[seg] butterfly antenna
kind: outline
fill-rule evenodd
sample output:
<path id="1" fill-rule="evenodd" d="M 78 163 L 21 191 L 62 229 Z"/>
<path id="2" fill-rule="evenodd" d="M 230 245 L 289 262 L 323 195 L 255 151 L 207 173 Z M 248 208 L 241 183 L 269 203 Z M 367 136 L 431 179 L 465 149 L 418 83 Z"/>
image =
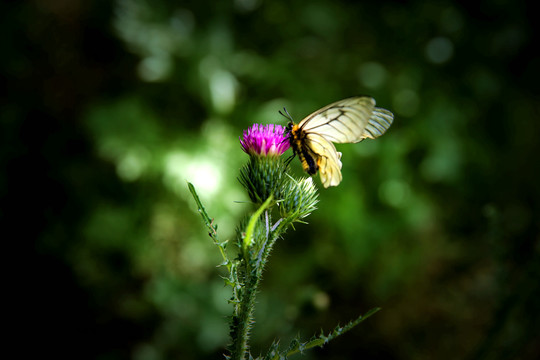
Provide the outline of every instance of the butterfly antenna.
<path id="1" fill-rule="evenodd" d="M 281 110 L 279 111 L 280 115 L 284 116 L 286 118 L 291 121 L 293 121 L 292 117 L 288 112 L 285 107 L 283 108 L 284 114 Z"/>

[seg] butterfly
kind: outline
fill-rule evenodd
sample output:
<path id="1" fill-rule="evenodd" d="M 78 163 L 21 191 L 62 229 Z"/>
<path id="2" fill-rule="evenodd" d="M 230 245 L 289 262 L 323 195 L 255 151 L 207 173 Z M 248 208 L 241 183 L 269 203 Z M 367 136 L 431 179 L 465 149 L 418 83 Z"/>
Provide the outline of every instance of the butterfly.
<path id="1" fill-rule="evenodd" d="M 375 100 L 367 96 L 360 96 L 345 99 L 332 103 L 312 113 L 296 125 L 284 107 L 285 115 L 280 111 L 281 115 L 287 117 L 290 121 L 286 129 L 287 136 L 294 153 L 291 159 L 296 154 L 301 161 L 304 171 L 313 176 L 319 171 L 322 184 L 326 188 L 339 185 L 342 179 L 341 170 L 342 166 L 341 159 L 342 153 L 337 151 L 333 143 L 356 143 L 368 138 L 374 139 L 384 134 L 393 122 L 394 116 L 390 111 L 381 108 L 375 107 Z"/>

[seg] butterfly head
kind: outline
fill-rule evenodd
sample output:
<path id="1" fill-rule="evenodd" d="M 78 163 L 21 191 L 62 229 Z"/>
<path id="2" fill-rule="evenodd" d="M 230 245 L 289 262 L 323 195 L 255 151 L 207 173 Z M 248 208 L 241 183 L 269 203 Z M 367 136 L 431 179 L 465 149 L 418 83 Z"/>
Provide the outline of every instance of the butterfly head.
<path id="1" fill-rule="evenodd" d="M 289 121 L 285 128 L 285 133 L 288 139 L 291 137 L 291 132 L 292 132 L 295 125 L 295 124 L 292 117 L 288 112 L 284 106 L 283 111 L 283 113 L 281 110 L 279 111 L 280 115 L 284 116 L 285 118 L 289 120 Z"/>

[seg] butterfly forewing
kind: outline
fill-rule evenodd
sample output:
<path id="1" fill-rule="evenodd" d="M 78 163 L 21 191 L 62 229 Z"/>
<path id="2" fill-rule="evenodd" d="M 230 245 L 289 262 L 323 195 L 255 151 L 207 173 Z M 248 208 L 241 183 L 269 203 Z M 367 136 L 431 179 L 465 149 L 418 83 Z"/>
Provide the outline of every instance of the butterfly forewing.
<path id="1" fill-rule="evenodd" d="M 370 97 L 356 97 L 339 101 L 331 104 L 315 112 L 307 117 L 299 123 L 299 128 L 307 134 L 314 133 L 321 134 L 331 141 L 337 143 L 353 143 L 358 142 L 366 138 L 374 138 L 383 134 L 393 121 L 393 115 L 384 109 L 376 108 L 374 99 Z"/>
<path id="2" fill-rule="evenodd" d="M 369 111 L 375 107 L 374 99 L 370 97 L 354 97 L 352 98 L 344 99 L 330 104 L 314 112 L 302 120 L 298 125 L 304 130 L 308 130 L 318 126 L 326 124 L 327 120 L 332 120 L 332 118 L 326 115 L 327 112 L 331 111 L 334 116 L 340 110 L 349 111 L 354 108 L 365 109 Z"/>

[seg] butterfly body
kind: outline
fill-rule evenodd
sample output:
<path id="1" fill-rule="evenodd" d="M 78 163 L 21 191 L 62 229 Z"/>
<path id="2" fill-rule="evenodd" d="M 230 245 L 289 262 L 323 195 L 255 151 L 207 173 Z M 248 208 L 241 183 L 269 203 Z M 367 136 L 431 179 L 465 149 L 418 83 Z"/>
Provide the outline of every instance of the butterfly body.
<path id="1" fill-rule="evenodd" d="M 303 167 L 304 171 L 311 175 L 315 175 L 318 171 L 319 167 L 316 154 L 311 153 L 308 148 L 304 145 L 306 141 L 306 134 L 299 130 L 297 124 L 290 123 L 290 131 L 289 129 L 290 138 L 289 138 L 294 154 L 298 156 L 300 160 Z"/>
<path id="2" fill-rule="evenodd" d="M 309 115 L 297 124 L 291 121 L 287 127 L 290 144 L 294 154 L 298 156 L 304 169 L 308 174 L 313 175 L 319 171 L 323 187 L 336 186 L 342 181 L 341 168 L 341 153 L 336 150 L 334 143 L 355 143 L 367 138 L 375 138 L 381 135 L 389 128 L 393 121 L 393 115 L 390 111 L 375 107 L 375 101 L 372 97 L 362 96 L 345 99 L 335 102 Z"/>

